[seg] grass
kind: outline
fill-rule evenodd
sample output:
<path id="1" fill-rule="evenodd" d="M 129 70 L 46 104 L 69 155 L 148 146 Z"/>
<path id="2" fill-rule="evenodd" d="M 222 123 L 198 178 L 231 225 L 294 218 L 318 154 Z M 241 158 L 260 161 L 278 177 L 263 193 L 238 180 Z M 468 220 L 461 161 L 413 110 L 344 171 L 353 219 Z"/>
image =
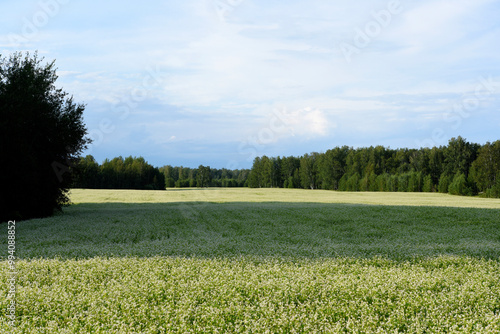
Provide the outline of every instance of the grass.
<path id="1" fill-rule="evenodd" d="M 500 333 L 500 200 L 481 199 L 434 194 L 390 193 L 348 193 L 279 189 L 230 189 L 147 191 L 75 190 L 70 195 L 76 204 L 55 217 L 18 222 L 16 231 L 17 279 L 17 333 L 224 333 L 228 332 L 277 333 L 356 333 L 390 332 L 395 333 Z M 5 282 L 8 277 L 6 228 L 2 228 L 0 281 Z M 0 332 L 9 331 L 5 315 L 7 300 L 0 300 Z M 6 286 L 1 285 L 0 292 L 6 296 Z"/>

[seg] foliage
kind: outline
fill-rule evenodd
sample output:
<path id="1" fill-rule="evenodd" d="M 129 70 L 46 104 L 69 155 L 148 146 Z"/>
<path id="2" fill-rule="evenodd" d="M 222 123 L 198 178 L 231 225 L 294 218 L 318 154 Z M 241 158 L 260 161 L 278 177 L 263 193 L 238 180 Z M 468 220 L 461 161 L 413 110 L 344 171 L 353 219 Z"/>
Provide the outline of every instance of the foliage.
<path id="1" fill-rule="evenodd" d="M 500 172 L 498 172 L 498 174 L 496 176 L 496 182 L 491 188 L 487 189 L 486 193 L 486 197 L 495 198 L 500 198 Z"/>
<path id="2" fill-rule="evenodd" d="M 398 191 L 398 176 L 396 175 L 390 175 L 387 177 L 387 181 L 386 185 L 387 191 L 391 192 L 395 192 Z"/>
<path id="3" fill-rule="evenodd" d="M 207 187 L 210 183 L 211 179 L 210 170 L 210 166 L 206 167 L 202 165 L 201 164 L 198 168 L 197 175 L 196 180 L 197 178 L 197 187 Z"/>
<path id="4" fill-rule="evenodd" d="M 190 168 L 181 166 L 175 167 L 169 165 L 159 168 L 159 170 L 163 174 L 165 179 L 165 187 L 170 188 L 175 187 L 179 188 L 188 187 L 243 187 L 248 185 L 247 180 L 249 177 L 250 170 L 244 169 L 238 170 L 218 169 L 207 166 L 200 165 L 197 169 Z"/>
<path id="5" fill-rule="evenodd" d="M 428 192 L 438 191 L 446 194 L 454 176 L 458 173 L 464 175 L 467 184 L 465 188 L 459 191 L 465 194 L 475 194 L 477 190 L 485 192 L 496 184 L 496 176 L 500 168 L 500 141 L 482 146 L 478 144 L 468 142 L 460 136 L 449 140 L 449 146 L 417 149 L 391 149 L 380 146 L 365 148 L 337 147 L 322 153 L 315 152 L 298 157 L 270 157 L 264 156 L 255 158 L 248 181 L 248 186 L 253 188 L 274 187 L 351 191 Z M 488 196 L 497 192 L 489 191 Z M 458 193 L 453 186 L 453 192 Z"/>
<path id="6" fill-rule="evenodd" d="M 464 174 L 466 181 L 467 194 L 472 195 L 482 191 L 485 196 L 496 196 L 497 191 L 490 191 L 496 182 L 496 176 L 500 168 L 500 141 L 482 146 L 468 142 L 461 137 L 451 139 L 448 146 L 416 149 L 391 149 L 380 146 L 354 149 L 346 146 L 333 148 L 323 153 L 315 152 L 298 157 L 269 157 L 265 155 L 254 159 L 251 170 L 238 170 L 216 169 L 201 165 L 196 169 L 184 167 L 164 166 L 158 170 L 163 173 L 166 187 L 240 187 L 247 186 L 251 188 L 294 188 L 351 191 L 421 192 L 435 192 L 447 193 L 456 173 Z M 95 173 L 95 162 L 90 161 L 85 173 L 90 174 Z M 84 181 L 82 187 L 88 187 Z"/>
<path id="7" fill-rule="evenodd" d="M 74 168 L 77 177 L 72 186 L 76 188 L 101 189 L 143 189 L 162 190 L 166 188 L 179 187 L 177 188 L 190 187 L 241 187 L 245 186 L 249 170 L 236 170 L 232 171 L 225 169 L 215 169 L 201 165 L 196 169 L 184 167 L 173 167 L 169 165 L 160 168 L 154 167 L 146 162 L 143 157 L 128 157 L 124 159 L 120 156 L 111 160 L 107 159 L 100 166 L 90 154 L 80 160 Z"/>
<path id="8" fill-rule="evenodd" d="M 477 156 L 477 153 L 480 147 L 480 145 L 467 142 L 465 139 L 460 136 L 459 137 L 450 139 L 448 147 L 444 150 L 445 164 L 445 169 L 446 173 L 450 175 L 454 175 L 458 173 L 463 174 L 467 177 L 471 166 Z"/>
<path id="9" fill-rule="evenodd" d="M 430 192 L 434 191 L 434 185 L 432 180 L 432 176 L 430 175 L 426 175 L 423 181 L 423 186 L 422 191 L 425 192 Z"/>
<path id="10" fill-rule="evenodd" d="M 480 191 L 485 191 L 495 186 L 498 180 L 497 176 L 500 171 L 500 140 L 493 143 L 487 143 L 481 147 L 477 158 L 472 165 L 472 177 Z"/>
<path id="11" fill-rule="evenodd" d="M 293 157 L 284 157 L 270 158 L 264 155 L 264 156 L 255 158 L 254 160 L 253 165 L 248 177 L 248 186 L 251 188 L 260 188 L 264 187 L 275 188 L 293 188 L 300 187 L 303 182 L 308 183 L 306 167 L 306 158 L 300 159 Z M 302 174 L 299 175 L 300 166 L 304 166 Z"/>
<path id="12" fill-rule="evenodd" d="M 465 175 L 463 173 L 457 172 L 448 188 L 448 192 L 453 195 L 472 195 L 472 190 L 468 185 Z"/>
<path id="13" fill-rule="evenodd" d="M 444 171 L 439 180 L 438 189 L 439 192 L 442 193 L 448 193 L 449 186 L 453 180 L 453 176 L 451 175 L 449 175 L 445 172 Z"/>
<path id="14" fill-rule="evenodd" d="M 84 158 L 81 158 L 78 164 L 74 167 L 77 177 L 72 187 L 80 188 L 99 189 L 140 189 L 161 190 L 165 188 L 165 183 L 164 174 L 154 167 L 149 164 L 141 157 L 134 157 L 130 156 L 126 158 L 118 157 L 111 160 L 107 159 L 100 166 L 90 154 Z"/>
<path id="15" fill-rule="evenodd" d="M 357 173 L 356 173 L 347 179 L 345 189 L 347 191 L 359 191 L 360 177 L 361 176 Z"/>
<path id="16" fill-rule="evenodd" d="M 66 194 L 71 183 L 69 168 L 90 141 L 85 136 L 87 132 L 83 120 L 84 105 L 74 103 L 72 97 L 55 86 L 57 79 L 55 61 L 44 65 L 36 53 L 32 56 L 28 53 L 24 56 L 20 53 L 16 53 L 7 58 L 0 57 L 0 145 L 3 159 L 2 170 L 0 174 L 1 192 L 1 204 L 0 221 L 11 219 L 24 219 L 49 216 L 56 210 L 70 202 Z"/>

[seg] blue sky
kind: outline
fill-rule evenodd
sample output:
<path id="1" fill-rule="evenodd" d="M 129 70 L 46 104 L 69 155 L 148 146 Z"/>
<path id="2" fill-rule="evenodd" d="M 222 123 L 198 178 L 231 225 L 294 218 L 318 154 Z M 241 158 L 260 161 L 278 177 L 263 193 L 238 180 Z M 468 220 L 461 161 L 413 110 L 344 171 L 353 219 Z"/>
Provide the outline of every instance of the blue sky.
<path id="1" fill-rule="evenodd" d="M 150 1 L 3 0 L 0 4 L 0 53 L 5 56 L 15 51 L 37 51 L 48 60 L 56 60 L 59 76 L 58 85 L 86 105 L 85 120 L 94 142 L 85 154 L 91 154 L 99 161 L 117 156 L 142 156 L 154 166 L 177 165 L 196 167 L 201 164 L 219 168 L 249 168 L 255 156 L 300 155 L 344 145 L 359 147 L 382 145 L 394 148 L 446 145 L 448 140 L 459 135 L 479 144 L 500 139 L 500 2 L 491 0 L 373 1 L 218 0 Z"/>

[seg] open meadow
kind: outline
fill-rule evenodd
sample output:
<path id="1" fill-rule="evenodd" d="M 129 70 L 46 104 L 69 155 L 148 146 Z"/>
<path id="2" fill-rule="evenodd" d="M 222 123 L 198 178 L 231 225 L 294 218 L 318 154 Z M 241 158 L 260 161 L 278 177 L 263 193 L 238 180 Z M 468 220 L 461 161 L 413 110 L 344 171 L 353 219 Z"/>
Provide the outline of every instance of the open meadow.
<path id="1" fill-rule="evenodd" d="M 292 189 L 221 188 L 217 189 L 169 189 L 165 191 L 99 190 L 72 189 L 71 197 L 74 204 L 53 217 L 17 222 L 16 227 L 16 333 L 377 333 L 500 333 L 500 200 L 455 196 L 432 193 L 356 193 Z M 9 277 L 7 262 L 7 229 L 4 223 L 1 230 L 1 281 L 6 282 Z M 0 333 L 10 331 L 6 318 L 7 300 L 0 300 Z M 7 285 L 1 284 L 1 294 L 7 296 Z"/>

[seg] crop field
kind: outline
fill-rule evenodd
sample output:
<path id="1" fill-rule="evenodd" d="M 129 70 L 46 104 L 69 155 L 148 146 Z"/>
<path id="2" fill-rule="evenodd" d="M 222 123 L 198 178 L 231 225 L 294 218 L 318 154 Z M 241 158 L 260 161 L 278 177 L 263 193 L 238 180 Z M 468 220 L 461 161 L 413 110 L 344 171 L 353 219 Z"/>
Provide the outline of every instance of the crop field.
<path id="1" fill-rule="evenodd" d="M 500 200 L 454 196 L 430 193 L 351 193 L 289 189 L 170 189 L 165 191 L 91 190 L 74 189 L 71 193 L 72 205 L 53 217 L 16 223 L 16 326 L 12 333 L 500 333 Z M 6 297 L 9 272 L 7 261 L 7 224 L 1 224 L 0 246 L 0 293 Z M 0 301 L 0 333 L 12 331 L 6 316 L 7 300 L 3 297 Z"/>

